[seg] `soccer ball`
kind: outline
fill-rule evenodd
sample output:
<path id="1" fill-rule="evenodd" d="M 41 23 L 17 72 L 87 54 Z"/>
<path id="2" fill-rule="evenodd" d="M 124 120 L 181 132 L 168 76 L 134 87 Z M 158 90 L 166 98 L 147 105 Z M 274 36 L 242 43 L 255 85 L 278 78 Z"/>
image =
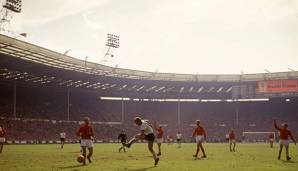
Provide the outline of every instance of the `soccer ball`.
<path id="1" fill-rule="evenodd" d="M 84 161 L 85 157 L 83 155 L 79 155 L 77 158 L 77 160 L 80 164 L 81 163 Z"/>

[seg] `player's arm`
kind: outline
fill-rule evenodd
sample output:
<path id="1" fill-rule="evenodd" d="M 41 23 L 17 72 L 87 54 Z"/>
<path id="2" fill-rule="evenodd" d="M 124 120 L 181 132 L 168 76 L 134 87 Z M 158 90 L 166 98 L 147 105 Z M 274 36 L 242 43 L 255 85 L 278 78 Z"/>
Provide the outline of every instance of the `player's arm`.
<path id="1" fill-rule="evenodd" d="M 195 128 L 192 134 L 192 137 L 195 137 L 196 135 L 196 130 Z"/>
<path id="2" fill-rule="evenodd" d="M 296 146 L 296 140 L 292 134 L 290 130 L 289 132 L 289 135 L 292 140 L 295 144 Z"/>
<path id="3" fill-rule="evenodd" d="M 280 130 L 280 129 L 277 125 L 276 121 L 275 119 L 273 125 L 275 129 Z"/>

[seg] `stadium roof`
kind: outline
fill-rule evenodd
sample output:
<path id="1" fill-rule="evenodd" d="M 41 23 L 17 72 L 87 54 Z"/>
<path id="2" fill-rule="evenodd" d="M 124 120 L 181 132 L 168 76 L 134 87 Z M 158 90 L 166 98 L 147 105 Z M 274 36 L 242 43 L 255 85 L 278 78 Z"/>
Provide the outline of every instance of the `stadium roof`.
<path id="1" fill-rule="evenodd" d="M 56 68 L 75 71 L 93 75 L 105 76 L 121 78 L 156 80 L 183 81 L 207 82 L 214 81 L 232 82 L 247 81 L 269 80 L 274 79 L 281 79 L 298 78 L 298 71 L 290 72 L 267 73 L 257 74 L 247 74 L 211 75 L 206 74 L 202 75 L 194 74 L 162 73 L 148 72 L 144 71 L 134 70 L 119 68 L 115 68 L 91 62 L 87 62 L 58 53 L 45 48 L 40 47 L 32 44 L 9 37 L 4 35 L 0 35 L 0 53 L 4 54 L 24 60 Z"/>

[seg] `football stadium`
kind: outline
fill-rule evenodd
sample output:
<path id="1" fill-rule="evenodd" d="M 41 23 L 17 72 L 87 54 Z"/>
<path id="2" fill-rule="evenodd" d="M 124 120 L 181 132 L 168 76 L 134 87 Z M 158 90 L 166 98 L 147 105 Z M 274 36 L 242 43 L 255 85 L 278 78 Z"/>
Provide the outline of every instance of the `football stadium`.
<path id="1" fill-rule="evenodd" d="M 286 71 L 271 71 L 234 74 L 223 72 L 210 74 L 150 71 L 138 68 L 134 69 L 88 60 L 88 55 L 84 58 L 75 58 L 58 50 L 54 50 L 41 43 L 25 40 L 32 33 L 19 33 L 21 37 L 0 33 L 0 150 L 0 170 L 6 171 L 25 170 L 31 171 L 56 170 L 75 171 L 86 170 L 161 171 L 165 170 L 190 171 L 200 170 L 213 171 L 239 171 L 293 171 L 298 169 L 298 148 L 295 143 L 298 136 L 298 71 L 290 68 Z M 107 34 L 108 38 L 104 55 L 105 60 L 113 59 L 119 46 L 119 35 Z M 27 1 L 17 1 L 7 0 L 3 8 L 8 11 L 20 13 L 21 3 L 24 7 Z M 297 67 L 297 43 L 290 63 Z M 179 64 L 175 64 L 168 61 L 169 65 L 180 68 Z M 253 68 L 253 64 L 247 62 L 248 67 Z M 1 29 L 7 27 L 1 23 Z M 297 18 L 292 22 L 297 24 Z M 4 17 L 8 17 L 7 11 Z"/>

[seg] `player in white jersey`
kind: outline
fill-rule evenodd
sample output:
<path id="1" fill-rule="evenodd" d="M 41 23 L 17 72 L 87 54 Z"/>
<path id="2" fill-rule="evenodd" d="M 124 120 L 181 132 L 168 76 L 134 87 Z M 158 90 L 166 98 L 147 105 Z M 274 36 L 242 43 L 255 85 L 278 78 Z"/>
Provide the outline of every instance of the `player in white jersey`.
<path id="1" fill-rule="evenodd" d="M 177 142 L 178 146 L 178 148 L 181 148 L 182 134 L 179 130 L 176 135 Z"/>
<path id="2" fill-rule="evenodd" d="M 66 133 L 65 132 L 61 132 L 60 135 L 61 148 L 63 148 L 63 147 L 65 143 Z"/>
<path id="3" fill-rule="evenodd" d="M 143 120 L 139 117 L 137 117 L 134 119 L 134 123 L 139 126 L 141 133 L 135 135 L 129 142 L 124 145 L 129 148 L 130 148 L 132 144 L 139 140 L 143 140 L 143 139 L 147 140 L 148 144 L 148 149 L 152 155 L 154 160 L 154 164 L 156 167 L 157 163 L 158 165 L 159 159 L 156 154 L 153 148 L 153 146 L 155 138 L 154 132 L 152 127 L 147 121 Z"/>

